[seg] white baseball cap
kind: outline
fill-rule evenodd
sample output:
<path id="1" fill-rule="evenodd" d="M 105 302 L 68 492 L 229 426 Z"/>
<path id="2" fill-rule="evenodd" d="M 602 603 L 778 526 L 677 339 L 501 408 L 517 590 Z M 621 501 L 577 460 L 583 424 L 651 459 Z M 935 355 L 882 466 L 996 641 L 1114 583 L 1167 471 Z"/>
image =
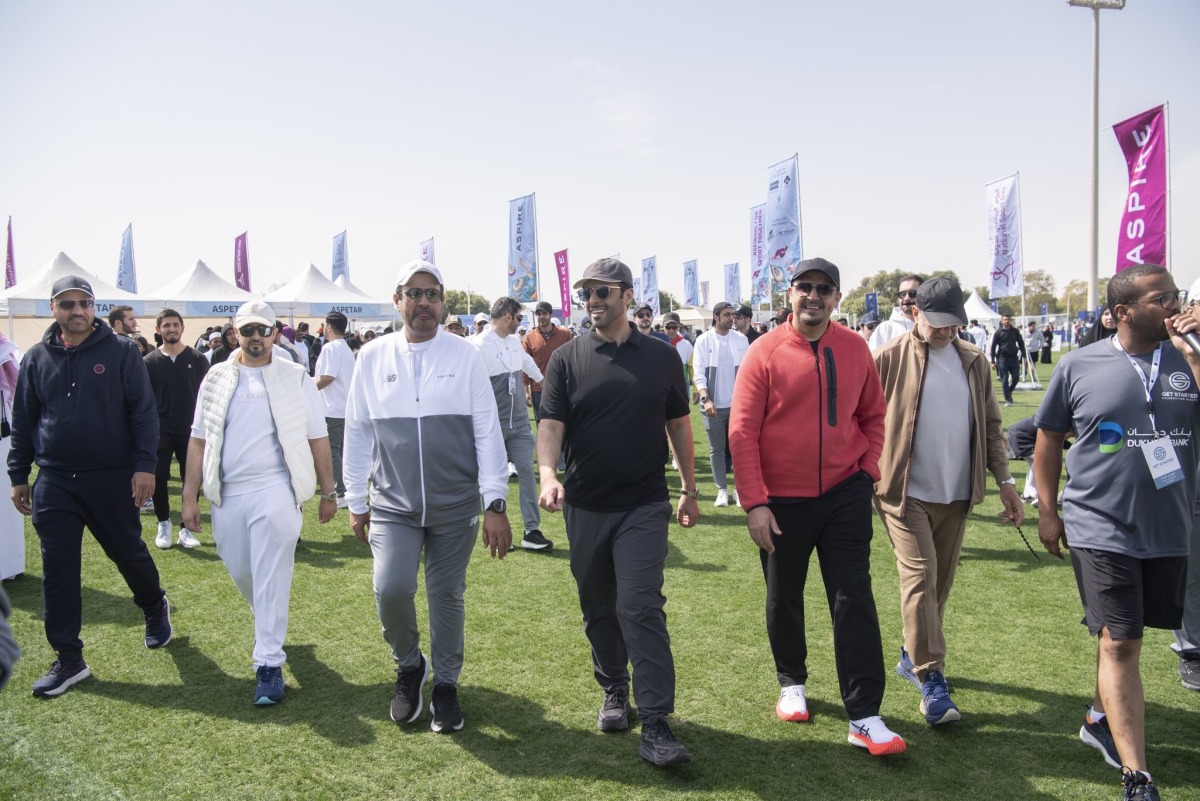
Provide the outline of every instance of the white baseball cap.
<path id="1" fill-rule="evenodd" d="M 240 328 L 245 324 L 258 323 L 269 326 L 274 326 L 276 319 L 272 307 L 262 300 L 252 300 L 245 303 L 237 310 L 234 323 L 235 328 Z"/>
<path id="2" fill-rule="evenodd" d="M 440 272 L 434 264 L 420 259 L 416 259 L 407 263 L 401 267 L 397 275 L 396 284 L 397 287 L 406 285 L 411 278 L 418 273 L 424 272 L 433 276 L 439 285 L 444 286 L 444 282 Z"/>

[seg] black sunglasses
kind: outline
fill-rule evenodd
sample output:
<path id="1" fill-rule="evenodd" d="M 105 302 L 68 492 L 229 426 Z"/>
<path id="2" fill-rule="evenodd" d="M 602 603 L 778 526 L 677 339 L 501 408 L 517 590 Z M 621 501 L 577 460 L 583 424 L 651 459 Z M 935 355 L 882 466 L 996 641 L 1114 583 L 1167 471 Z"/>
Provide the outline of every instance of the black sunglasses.
<path id="1" fill-rule="evenodd" d="M 625 287 L 621 286 L 602 285 L 594 288 L 582 288 L 578 290 L 577 295 L 580 300 L 584 302 L 589 301 L 593 293 L 598 299 L 603 300 L 607 299 L 612 292 L 622 292 Z"/>
<path id="2" fill-rule="evenodd" d="M 815 294 L 822 299 L 829 299 L 834 293 L 837 288 L 827 284 L 807 282 L 797 282 L 792 284 L 792 287 L 802 294 L 809 295 Z"/>
<path id="3" fill-rule="evenodd" d="M 87 310 L 94 307 L 95 300 L 91 299 L 83 299 L 79 300 L 56 300 L 55 302 L 60 309 L 69 311 L 73 309 L 78 305 L 81 309 Z"/>
<path id="4" fill-rule="evenodd" d="M 409 288 L 400 293 L 405 297 L 413 301 L 419 301 L 423 295 L 430 303 L 440 302 L 442 298 L 442 290 L 437 288 L 429 288 L 425 289 L 413 288 Z"/>
<path id="5" fill-rule="evenodd" d="M 271 336 L 275 330 L 273 326 L 254 324 L 248 324 L 238 328 L 238 332 L 243 337 L 249 338 L 257 334 L 264 338 Z"/>
<path id="6" fill-rule="evenodd" d="M 897 293 L 897 298 L 917 298 L 917 290 L 904 290 Z"/>

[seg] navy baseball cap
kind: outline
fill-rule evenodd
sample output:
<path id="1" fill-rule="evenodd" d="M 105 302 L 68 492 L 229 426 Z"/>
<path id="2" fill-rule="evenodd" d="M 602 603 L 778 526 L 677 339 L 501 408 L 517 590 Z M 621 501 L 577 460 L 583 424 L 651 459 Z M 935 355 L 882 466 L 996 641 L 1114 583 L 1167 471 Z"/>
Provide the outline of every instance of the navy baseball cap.
<path id="1" fill-rule="evenodd" d="M 56 281 L 52 286 L 51 295 L 52 300 L 56 298 L 67 291 L 76 290 L 84 292 L 90 297 L 94 298 L 95 296 L 90 283 L 85 279 L 81 277 L 73 275 L 68 275 Z"/>

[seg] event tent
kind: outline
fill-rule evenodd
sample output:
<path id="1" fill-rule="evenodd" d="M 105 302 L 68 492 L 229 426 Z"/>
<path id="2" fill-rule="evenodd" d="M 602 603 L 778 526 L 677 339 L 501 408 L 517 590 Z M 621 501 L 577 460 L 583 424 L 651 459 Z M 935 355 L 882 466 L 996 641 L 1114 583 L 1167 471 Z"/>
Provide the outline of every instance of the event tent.
<path id="1" fill-rule="evenodd" d="M 985 303 L 980 299 L 977 293 L 972 292 L 968 297 L 964 304 L 968 320 L 977 320 L 983 322 L 995 324 L 999 322 L 1001 315 L 994 311 Z"/>
<path id="2" fill-rule="evenodd" d="M 363 299 L 374 302 L 376 299 L 352 283 L 347 276 L 343 274 L 333 281 L 335 285 L 359 296 Z"/>
<path id="3" fill-rule="evenodd" d="M 160 308 L 173 308 L 187 318 L 216 318 L 233 316 L 240 305 L 254 298 L 252 294 L 221 278 L 202 261 L 197 261 L 193 267 L 178 278 L 152 293 L 151 296 L 159 300 L 147 304 Z"/>
<path id="4" fill-rule="evenodd" d="M 366 297 L 339 286 L 326 277 L 311 264 L 283 286 L 267 295 L 264 300 L 272 305 L 277 316 L 323 317 L 332 311 L 340 311 L 349 318 L 387 317 L 391 315 L 392 305 L 369 302 Z"/>

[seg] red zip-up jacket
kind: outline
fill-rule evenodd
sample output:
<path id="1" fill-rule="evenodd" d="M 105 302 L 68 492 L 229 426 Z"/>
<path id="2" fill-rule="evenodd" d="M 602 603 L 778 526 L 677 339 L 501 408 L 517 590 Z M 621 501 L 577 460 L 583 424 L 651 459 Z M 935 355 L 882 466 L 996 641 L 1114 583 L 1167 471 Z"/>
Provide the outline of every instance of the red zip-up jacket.
<path id="1" fill-rule="evenodd" d="M 883 445 L 886 402 L 877 370 L 865 341 L 850 329 L 832 322 L 814 349 L 788 322 L 760 337 L 748 351 L 737 374 L 729 423 L 729 443 L 734 462 L 737 497 L 745 511 L 766 504 L 769 498 L 817 498 L 861 469 L 874 481 L 880 480 L 878 464 Z"/>

